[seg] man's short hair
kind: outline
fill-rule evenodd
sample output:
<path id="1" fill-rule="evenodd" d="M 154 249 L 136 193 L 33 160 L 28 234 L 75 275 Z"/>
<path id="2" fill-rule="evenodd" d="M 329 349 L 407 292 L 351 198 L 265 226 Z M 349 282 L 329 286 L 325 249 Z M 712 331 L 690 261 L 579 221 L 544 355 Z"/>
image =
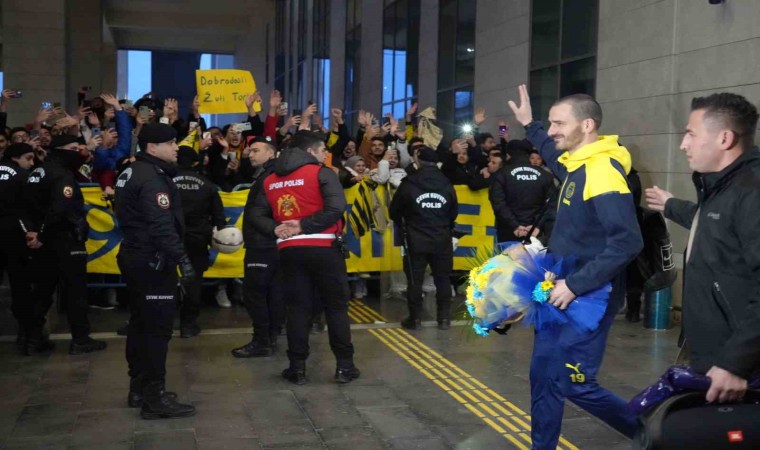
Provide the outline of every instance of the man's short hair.
<path id="1" fill-rule="evenodd" d="M 590 119 L 594 121 L 595 125 L 595 130 L 597 130 L 601 127 L 603 115 L 601 106 L 599 104 L 594 98 L 586 94 L 574 94 L 562 98 L 555 103 L 555 105 L 564 104 L 569 104 L 571 108 L 574 117 L 580 121 Z"/>
<path id="2" fill-rule="evenodd" d="M 493 135 L 492 134 L 487 132 L 482 132 L 484 133 L 479 133 L 476 137 L 476 141 L 478 144 L 482 144 L 489 138 L 494 139 Z"/>
<path id="3" fill-rule="evenodd" d="M 29 130 L 23 127 L 13 127 L 10 132 L 10 136 L 12 136 L 17 133 L 22 132 L 26 133 L 29 137 L 30 133 Z"/>
<path id="4" fill-rule="evenodd" d="M 301 130 L 294 134 L 289 144 L 289 148 L 297 147 L 305 151 L 309 148 L 313 148 L 314 149 L 318 148 L 320 144 L 324 144 L 324 142 L 322 134 L 311 131 L 305 130 Z"/>
<path id="5" fill-rule="evenodd" d="M 377 141 L 381 141 L 385 146 L 385 140 L 382 136 L 376 135 L 378 136 L 373 136 L 370 140 L 370 142 Z"/>
<path id="6" fill-rule="evenodd" d="M 729 129 L 734 132 L 744 148 L 752 147 L 758 120 L 758 112 L 756 107 L 743 96 L 731 93 L 717 93 L 704 97 L 694 97 L 691 104 L 691 111 L 705 110 L 704 118 L 719 125 L 722 129 Z"/>
<path id="7" fill-rule="evenodd" d="M 423 145 L 424 145 L 424 139 L 420 137 L 416 136 L 415 136 L 411 138 L 408 143 L 408 148 L 410 148 L 411 149 L 415 144 L 420 143 Z"/>

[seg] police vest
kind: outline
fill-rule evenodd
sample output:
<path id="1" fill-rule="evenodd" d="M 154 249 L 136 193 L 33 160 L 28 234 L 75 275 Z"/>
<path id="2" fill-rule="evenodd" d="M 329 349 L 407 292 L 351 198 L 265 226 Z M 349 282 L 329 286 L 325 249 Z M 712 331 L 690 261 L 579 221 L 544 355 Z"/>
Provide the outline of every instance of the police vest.
<path id="1" fill-rule="evenodd" d="M 308 164 L 284 176 L 280 176 L 275 173 L 271 174 L 264 180 L 263 187 L 275 221 L 279 223 L 286 221 L 306 218 L 322 210 L 324 205 L 319 185 L 318 174 L 321 166 L 314 164 Z M 278 249 L 293 247 L 330 247 L 335 239 L 337 234 L 341 232 L 341 225 L 340 220 L 326 229 L 314 234 L 303 234 L 284 239 L 277 239 Z"/>

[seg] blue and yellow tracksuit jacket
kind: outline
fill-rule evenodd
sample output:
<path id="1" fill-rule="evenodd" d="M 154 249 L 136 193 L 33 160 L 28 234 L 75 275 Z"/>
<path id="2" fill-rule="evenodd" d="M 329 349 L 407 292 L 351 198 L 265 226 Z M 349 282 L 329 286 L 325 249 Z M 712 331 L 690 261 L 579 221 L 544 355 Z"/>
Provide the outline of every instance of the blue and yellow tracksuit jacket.
<path id="1" fill-rule="evenodd" d="M 555 225 L 548 247 L 556 255 L 565 257 L 574 256 L 577 262 L 575 271 L 566 278 L 567 286 L 578 296 L 600 287 L 607 282 L 613 282 L 615 294 L 622 295 L 622 274 L 627 264 L 637 256 L 643 245 L 635 213 L 635 205 L 626 180 L 626 174 L 631 170 L 631 157 L 626 148 L 619 145 L 617 136 L 600 136 L 598 141 L 584 146 L 572 153 L 558 151 L 552 138 L 548 136 L 540 122 L 533 122 L 526 127 L 527 138 L 539 151 L 546 164 L 562 182 Z"/>

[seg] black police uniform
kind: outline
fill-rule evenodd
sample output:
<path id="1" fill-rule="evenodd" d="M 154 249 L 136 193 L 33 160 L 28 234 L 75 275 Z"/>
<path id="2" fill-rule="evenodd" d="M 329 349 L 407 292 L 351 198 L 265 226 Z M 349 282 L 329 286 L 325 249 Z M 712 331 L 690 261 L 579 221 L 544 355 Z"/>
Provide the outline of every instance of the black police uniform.
<path id="1" fill-rule="evenodd" d="M 414 329 L 419 327 L 423 306 L 422 285 L 426 266 L 430 265 L 436 288 L 437 318 L 440 328 L 447 329 L 450 325 L 451 281 L 449 277 L 453 267 L 452 232 L 458 212 L 457 198 L 453 186 L 446 176 L 436 166 L 424 166 L 405 177 L 393 198 L 389 210 L 390 218 L 395 222 L 402 225 L 407 245 L 409 267 L 407 273 L 408 284 L 407 297 L 410 316 L 401 323 L 404 327 Z M 435 159 L 434 152 L 430 159 Z M 431 153 L 432 149 L 424 148 Z"/>
<path id="2" fill-rule="evenodd" d="M 180 313 L 181 337 L 191 337 L 198 334 L 200 330 L 197 324 L 197 319 L 199 315 L 203 274 L 209 268 L 209 254 L 208 250 L 212 236 L 212 228 L 222 229 L 226 222 L 222 202 L 217 189 L 208 179 L 197 171 L 182 164 L 173 180 L 180 194 L 185 226 L 184 246 L 196 274 L 195 278 L 187 285 L 182 298 Z"/>
<path id="3" fill-rule="evenodd" d="M 23 190 L 29 171 L 22 168 L 7 155 L 0 161 L 0 266 L 7 271 L 10 284 L 12 302 L 11 310 L 19 325 L 17 344 L 22 352 L 27 352 L 26 336 L 32 320 L 30 267 L 29 260 L 29 250 L 25 242 L 25 231 L 22 224 L 26 215 L 26 206 L 22 196 Z M 29 151 L 33 151 L 32 146 L 27 146 Z"/>
<path id="4" fill-rule="evenodd" d="M 554 213 L 557 198 L 553 175 L 539 167 L 530 164 L 527 153 L 521 152 L 518 148 L 504 167 L 492 175 L 489 191 L 489 199 L 494 211 L 498 242 L 504 242 L 518 240 L 513 231 L 520 226 L 532 226 L 538 218 L 537 226 L 542 232 L 543 240 L 547 241 L 553 225 Z M 542 217 L 538 217 L 550 197 L 552 205 L 547 206 Z"/>
<path id="5" fill-rule="evenodd" d="M 263 182 L 274 170 L 275 159 L 266 162 L 251 188 L 245 205 L 243 225 L 243 235 L 246 249 L 244 262 L 245 266 L 245 273 L 243 285 L 243 300 L 253 324 L 253 337 L 250 343 L 232 350 L 233 356 L 239 357 L 270 356 L 283 326 L 285 315 L 283 281 L 280 259 L 275 237 L 269 234 L 263 234 L 256 230 L 253 224 L 255 199 L 262 189 Z"/>
<path id="6" fill-rule="evenodd" d="M 32 299 L 34 311 L 28 339 L 46 340 L 42 335 L 47 313 L 53 301 L 53 295 L 60 282 L 61 299 L 65 307 L 72 337 L 69 354 L 79 354 L 105 349 L 106 342 L 96 341 L 89 337 L 90 329 L 86 294 L 87 284 L 87 253 L 85 244 L 89 230 L 82 192 L 76 180 L 75 174 L 83 162 L 77 150 L 62 150 L 57 147 L 75 142 L 64 137 L 57 138 L 44 164 L 31 172 L 24 189 L 24 197 L 28 204 L 29 223 L 25 225 L 28 231 L 36 231 L 42 246 L 32 252 L 32 260 L 34 277 Z"/>
<path id="7" fill-rule="evenodd" d="M 164 391 L 168 345 L 171 338 L 177 301 L 178 263 L 184 279 L 195 276 L 183 244 L 184 224 L 180 195 L 172 179 L 177 173 L 177 167 L 143 151 L 136 155 L 136 160 L 118 176 L 116 186 L 116 214 L 124 237 L 117 258 L 119 268 L 126 283 L 130 301 L 130 315 L 126 347 L 126 356 L 129 368 L 130 384 L 129 406 L 136 407 L 142 405 L 141 416 L 146 419 L 193 415 L 196 409 L 189 405 L 180 405 Z M 144 150 L 146 142 L 160 143 L 172 141 L 176 135 L 172 128 L 162 123 L 144 126 L 137 141 Z"/>
<path id="8" fill-rule="evenodd" d="M 289 366 L 281 375 L 293 383 L 302 384 L 306 382 L 305 362 L 309 354 L 309 334 L 315 297 L 315 290 L 319 292 L 324 302 L 324 309 L 329 332 L 330 346 L 337 360 L 335 379 L 342 384 L 359 377 L 359 371 L 353 364 L 354 347 L 352 343 L 348 313 L 349 291 L 345 261 L 342 252 L 335 246 L 311 246 L 307 244 L 280 249 L 280 255 L 284 279 L 286 284 L 286 306 Z M 330 169 L 321 167 L 314 182 L 318 185 L 318 189 L 309 195 L 321 197 L 322 209 L 300 220 L 304 236 L 319 234 L 323 240 L 326 233 L 322 230 L 329 229 L 339 224 L 346 207 L 346 202 L 342 187 L 337 177 Z M 256 196 L 251 217 L 253 225 L 260 233 L 275 238 L 274 231 L 278 224 L 274 217 L 273 208 L 281 209 L 281 205 L 271 205 L 265 192 L 272 187 L 267 185 L 270 181 L 264 180 L 265 184 Z M 287 177 L 307 166 L 319 164 L 315 158 L 300 148 L 292 147 L 283 152 L 274 164 L 275 173 L 269 176 Z M 294 180 L 293 185 L 297 186 L 304 180 Z M 300 235 L 292 238 L 298 241 Z"/>

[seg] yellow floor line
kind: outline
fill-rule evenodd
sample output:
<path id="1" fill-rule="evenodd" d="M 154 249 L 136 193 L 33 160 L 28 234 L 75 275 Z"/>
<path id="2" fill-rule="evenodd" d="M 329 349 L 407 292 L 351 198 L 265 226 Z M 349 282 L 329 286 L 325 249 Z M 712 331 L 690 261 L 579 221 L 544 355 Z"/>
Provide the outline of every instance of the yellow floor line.
<path id="1" fill-rule="evenodd" d="M 404 330 L 396 328 L 377 328 L 368 331 L 427 378 L 478 417 L 517 448 L 527 450 L 533 445 L 530 436 L 530 416 L 511 402 L 435 351 Z M 564 437 L 559 437 L 562 447 L 558 446 L 556 450 L 579 450 L 576 446 L 567 441 Z M 362 306 L 372 310 L 361 302 L 354 302 L 355 307 Z"/>
<path id="2" fill-rule="evenodd" d="M 349 313 L 354 315 L 355 317 L 359 318 L 361 323 L 373 323 L 374 321 L 370 319 L 371 318 L 365 316 L 363 312 L 357 308 L 353 306 L 349 306 Z"/>

